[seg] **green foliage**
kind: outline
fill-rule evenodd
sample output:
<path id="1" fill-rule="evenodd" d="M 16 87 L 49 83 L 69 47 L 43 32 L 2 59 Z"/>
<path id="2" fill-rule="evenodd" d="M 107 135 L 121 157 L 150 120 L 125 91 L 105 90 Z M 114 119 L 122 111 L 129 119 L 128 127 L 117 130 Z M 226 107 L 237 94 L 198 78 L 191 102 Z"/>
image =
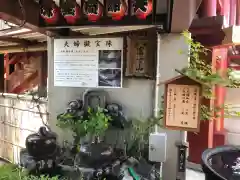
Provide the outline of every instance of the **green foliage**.
<path id="1" fill-rule="evenodd" d="M 79 117 L 74 115 L 70 113 L 64 113 L 66 114 L 62 114 L 57 117 L 58 121 L 57 122 L 57 126 L 63 129 L 67 129 L 71 130 L 74 134 L 73 133 L 74 138 L 74 142 L 75 144 L 79 144 L 80 142 L 81 137 L 82 137 L 86 136 L 87 132 L 83 123 L 83 117 Z"/>
<path id="2" fill-rule="evenodd" d="M 136 119 L 132 119 L 132 125 L 130 129 L 131 130 L 130 135 L 131 139 L 127 141 L 127 145 L 128 149 L 127 150 L 127 154 L 132 156 L 136 158 L 144 156 L 144 154 L 147 149 L 148 152 L 149 134 L 151 132 L 152 132 L 155 126 L 161 126 L 161 121 L 159 121 L 159 118 L 142 119 L 138 119 L 134 118 Z"/>
<path id="3" fill-rule="evenodd" d="M 186 31 L 182 33 L 185 38 L 187 44 L 189 44 L 190 48 L 190 52 L 180 52 L 188 55 L 190 60 L 189 65 L 189 67 L 187 67 L 181 70 L 181 73 L 185 74 L 187 76 L 197 80 L 197 81 L 201 82 L 203 91 L 202 96 L 206 99 L 214 99 L 213 95 L 212 88 L 215 85 L 227 87 L 239 87 L 240 83 L 231 76 L 230 74 L 232 70 L 228 69 L 226 78 L 222 78 L 222 76 L 218 73 L 220 72 L 213 72 L 212 69 L 211 64 L 207 61 L 206 56 L 209 52 L 210 50 L 206 48 L 198 42 L 194 41 L 193 39 L 189 37 L 189 33 Z M 200 115 L 201 120 L 207 120 L 212 119 L 213 112 L 219 112 L 219 110 L 223 107 L 218 107 L 213 110 L 213 111 L 209 109 L 209 107 L 201 104 L 201 108 Z M 227 105 L 224 105 L 225 112 L 229 112 L 230 111 Z M 234 114 L 238 114 L 240 113 L 236 113 Z"/>
<path id="4" fill-rule="evenodd" d="M 58 176 L 50 177 L 46 175 L 36 176 L 31 175 L 23 177 L 23 179 L 21 180 L 60 180 L 60 178 Z M 62 177 L 61 180 L 64 180 Z"/>
<path id="5" fill-rule="evenodd" d="M 95 112 L 93 109 L 89 108 L 88 109 L 88 119 L 83 121 L 84 128 L 87 132 L 88 135 L 99 136 L 103 135 L 108 128 L 109 126 L 109 122 L 111 121 L 111 117 L 107 115 L 104 113 L 104 109 L 100 108 Z"/>
<path id="6" fill-rule="evenodd" d="M 57 126 L 58 126 L 63 129 L 70 129 L 74 134 L 75 144 L 79 144 L 81 138 L 87 136 L 85 135 L 99 136 L 103 135 L 106 130 L 107 130 L 109 125 L 109 121 L 111 121 L 111 117 L 105 114 L 105 110 L 98 107 L 97 111 L 92 110 L 94 109 L 88 108 L 87 116 L 86 117 L 82 116 L 80 117 L 70 113 L 66 113 L 58 116 L 58 121 Z"/>
<path id="7" fill-rule="evenodd" d="M 19 168 L 15 165 L 11 164 L 4 164 L 6 165 L 1 165 L 0 168 L 0 180 L 19 180 L 23 178 L 26 174 L 26 172 Z"/>
<path id="8" fill-rule="evenodd" d="M 28 175 L 27 171 L 13 164 L 5 164 L 0 166 L 0 180 L 58 180 L 60 179 L 56 176 L 54 177 L 50 177 L 43 175 L 42 175 L 39 177 L 31 175 Z"/>

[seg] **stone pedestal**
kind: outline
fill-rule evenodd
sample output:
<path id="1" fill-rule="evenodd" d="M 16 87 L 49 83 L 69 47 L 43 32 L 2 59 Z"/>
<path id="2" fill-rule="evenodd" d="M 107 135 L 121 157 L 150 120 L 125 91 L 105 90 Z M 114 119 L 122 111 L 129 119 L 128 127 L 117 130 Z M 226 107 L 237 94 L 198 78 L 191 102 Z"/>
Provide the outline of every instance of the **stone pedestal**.
<path id="1" fill-rule="evenodd" d="M 225 118 L 225 122 L 224 120 L 225 126 L 224 124 L 226 132 L 225 133 L 225 144 L 230 145 L 240 145 L 240 117 L 231 117 L 229 118 Z"/>

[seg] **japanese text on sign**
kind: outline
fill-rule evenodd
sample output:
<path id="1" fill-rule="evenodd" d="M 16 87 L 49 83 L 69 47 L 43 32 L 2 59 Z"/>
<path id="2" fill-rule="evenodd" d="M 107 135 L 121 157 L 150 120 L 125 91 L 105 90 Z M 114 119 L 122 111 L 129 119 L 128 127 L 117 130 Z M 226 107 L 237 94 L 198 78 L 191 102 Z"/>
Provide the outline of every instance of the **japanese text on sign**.
<path id="1" fill-rule="evenodd" d="M 167 97 L 166 118 L 166 126 L 170 126 L 174 127 L 185 128 L 197 129 L 198 127 L 198 120 L 200 97 L 200 88 L 199 86 L 191 85 L 183 85 L 169 84 L 167 90 Z"/>
<path id="2" fill-rule="evenodd" d="M 122 88 L 122 72 L 123 50 L 123 38 L 94 38 L 62 39 L 54 39 L 54 86 L 79 87 L 94 87 L 117 88 Z"/>

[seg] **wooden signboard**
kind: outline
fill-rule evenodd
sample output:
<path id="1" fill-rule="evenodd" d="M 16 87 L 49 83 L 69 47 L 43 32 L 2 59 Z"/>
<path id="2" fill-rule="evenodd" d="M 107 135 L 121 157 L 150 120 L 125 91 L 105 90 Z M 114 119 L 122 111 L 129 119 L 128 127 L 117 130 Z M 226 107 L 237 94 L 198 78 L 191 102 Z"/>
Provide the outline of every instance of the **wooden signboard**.
<path id="1" fill-rule="evenodd" d="M 133 35 L 128 37 L 127 40 L 128 49 L 127 52 L 127 62 L 125 75 L 129 77 L 152 78 L 154 78 L 155 72 L 154 59 L 155 61 L 154 50 L 156 49 L 154 41 L 155 36 L 151 36 L 149 31 L 145 36 L 143 36 Z"/>
<path id="2" fill-rule="evenodd" d="M 200 109 L 201 101 L 200 103 L 201 95 L 201 85 L 193 80 L 188 78 L 184 76 L 180 76 L 176 78 L 167 82 L 165 88 L 165 106 L 164 124 L 166 128 L 177 130 L 190 131 L 198 132 L 200 128 Z"/>

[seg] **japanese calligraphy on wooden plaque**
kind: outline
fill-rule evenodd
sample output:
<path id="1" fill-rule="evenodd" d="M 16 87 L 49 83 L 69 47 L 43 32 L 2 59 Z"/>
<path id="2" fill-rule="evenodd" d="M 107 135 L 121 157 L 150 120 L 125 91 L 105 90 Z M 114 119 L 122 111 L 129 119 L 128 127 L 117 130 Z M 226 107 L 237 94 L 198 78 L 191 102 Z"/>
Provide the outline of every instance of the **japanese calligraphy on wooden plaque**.
<path id="1" fill-rule="evenodd" d="M 125 75 L 128 76 L 134 77 L 153 78 L 155 70 L 154 65 L 154 46 L 155 44 L 153 39 L 151 42 L 149 35 L 144 36 L 146 37 L 134 36 L 129 36 L 127 39 L 127 46 L 128 44 L 127 53 L 127 64 L 126 71 Z"/>
<path id="2" fill-rule="evenodd" d="M 166 85 L 165 94 L 165 116 L 164 120 L 165 126 L 166 127 L 170 129 L 176 129 L 190 131 L 199 131 L 199 127 L 200 121 L 199 117 L 200 109 L 200 99 L 201 87 L 200 85 L 196 83 L 192 83 L 194 82 L 188 84 L 186 81 L 186 84 L 182 83 L 170 83 Z M 191 82 L 192 80 L 187 81 Z"/>

